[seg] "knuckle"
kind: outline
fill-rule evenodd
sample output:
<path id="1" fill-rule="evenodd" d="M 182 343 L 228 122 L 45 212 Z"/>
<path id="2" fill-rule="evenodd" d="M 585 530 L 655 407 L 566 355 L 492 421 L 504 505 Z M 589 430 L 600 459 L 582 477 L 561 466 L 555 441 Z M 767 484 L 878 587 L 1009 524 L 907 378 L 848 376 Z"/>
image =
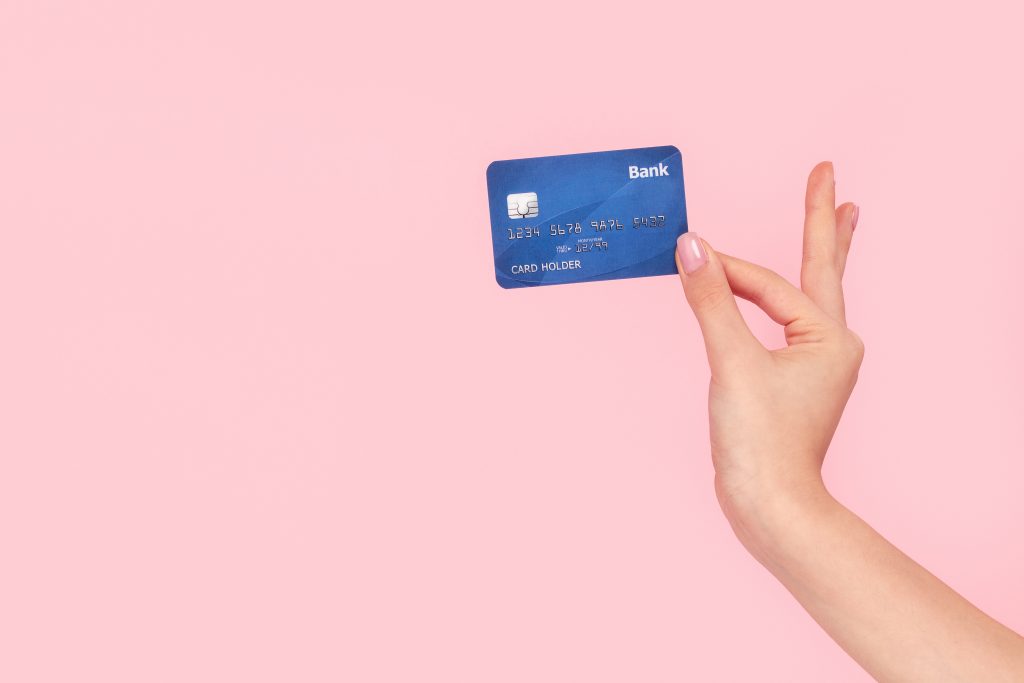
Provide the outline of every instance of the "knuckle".
<path id="1" fill-rule="evenodd" d="M 865 351 L 865 346 L 861 337 L 851 330 L 846 330 L 843 341 L 844 348 L 856 365 L 859 366 L 863 359 Z"/>
<path id="2" fill-rule="evenodd" d="M 803 318 L 798 318 L 785 327 L 785 332 L 787 343 L 791 344 L 824 342 L 831 337 L 831 328 L 828 323 L 821 321 L 811 320 Z"/>
<path id="3" fill-rule="evenodd" d="M 772 302 L 778 300 L 782 292 L 780 287 L 773 281 L 762 281 L 752 286 L 748 294 L 749 301 L 759 308 L 763 308 Z"/>
<path id="4" fill-rule="evenodd" d="M 731 291 L 723 285 L 718 283 L 711 285 L 702 287 L 695 291 L 691 295 L 691 302 L 694 308 L 703 311 L 713 311 L 725 304 L 732 295 Z"/>
<path id="5" fill-rule="evenodd" d="M 803 266 L 812 268 L 817 272 L 825 274 L 833 274 L 838 271 L 838 265 L 836 251 L 824 248 L 809 248 L 804 250 L 802 257 Z"/>

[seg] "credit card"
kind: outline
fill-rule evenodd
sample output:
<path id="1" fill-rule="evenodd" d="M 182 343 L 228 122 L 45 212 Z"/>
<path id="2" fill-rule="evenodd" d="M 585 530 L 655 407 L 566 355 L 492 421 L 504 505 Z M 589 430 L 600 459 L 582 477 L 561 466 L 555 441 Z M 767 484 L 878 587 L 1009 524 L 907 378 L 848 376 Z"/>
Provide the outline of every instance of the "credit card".
<path id="1" fill-rule="evenodd" d="M 486 168 L 496 281 L 502 288 L 512 288 L 673 274 L 677 273 L 674 257 L 676 240 L 687 228 L 681 152 L 674 146 L 646 148 L 498 161 Z"/>

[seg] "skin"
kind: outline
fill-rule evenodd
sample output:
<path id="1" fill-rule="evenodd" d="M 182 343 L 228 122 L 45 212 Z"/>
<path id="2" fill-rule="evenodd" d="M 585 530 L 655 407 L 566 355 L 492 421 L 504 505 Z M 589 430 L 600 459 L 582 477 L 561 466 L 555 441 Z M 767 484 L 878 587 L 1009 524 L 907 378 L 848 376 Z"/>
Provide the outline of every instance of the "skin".
<path id="1" fill-rule="evenodd" d="M 855 227 L 855 205 L 848 203 L 836 208 L 833 164 L 825 161 L 815 167 L 808 178 L 800 289 L 770 270 L 718 252 L 701 240 L 707 260 L 686 263 L 676 254 L 685 293 L 701 327 L 711 370 L 709 397 L 711 451 L 716 472 L 715 489 L 722 508 L 740 541 L 791 593 L 836 642 L 877 680 L 887 682 L 932 681 L 1024 681 L 1024 638 L 990 618 L 886 540 L 829 494 L 821 475 L 822 461 L 857 379 L 864 352 L 863 342 L 846 326 L 842 278 Z M 786 347 L 769 351 L 757 341 L 741 317 L 734 295 L 750 300 L 785 329 Z"/>

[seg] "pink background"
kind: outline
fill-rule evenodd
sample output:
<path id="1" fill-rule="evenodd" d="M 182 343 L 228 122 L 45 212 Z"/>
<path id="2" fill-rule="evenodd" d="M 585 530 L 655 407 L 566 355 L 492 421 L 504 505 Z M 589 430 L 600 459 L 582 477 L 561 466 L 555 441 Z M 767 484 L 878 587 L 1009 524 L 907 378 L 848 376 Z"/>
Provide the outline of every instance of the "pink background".
<path id="1" fill-rule="evenodd" d="M 697 330 L 674 277 L 507 291 L 494 283 L 484 176 L 493 159 L 670 144 L 683 150 L 691 227 L 722 249 L 797 276 L 805 173 L 821 158 L 835 160 L 840 198 L 863 206 L 847 280 L 849 319 L 868 345 L 864 370 L 826 466 L 833 492 L 909 553 L 1010 627 L 1024 630 L 1024 498 L 1021 286 L 1022 18 L 1009 1 L 947 11 L 942 3 L 478 3 L 465 5 L 311 2 L 5 2 L 0 7 L 0 675 L 4 681 L 862 681 L 866 678 L 734 539 L 714 500 L 706 435 L 706 367 Z M 750 317 L 766 341 L 781 338 L 759 315 Z"/>

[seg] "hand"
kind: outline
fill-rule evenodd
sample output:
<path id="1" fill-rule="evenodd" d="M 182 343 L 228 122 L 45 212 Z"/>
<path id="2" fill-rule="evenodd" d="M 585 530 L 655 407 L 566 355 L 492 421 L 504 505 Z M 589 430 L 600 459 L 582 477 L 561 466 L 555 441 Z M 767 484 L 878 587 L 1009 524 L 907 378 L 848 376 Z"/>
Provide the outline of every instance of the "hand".
<path id="1" fill-rule="evenodd" d="M 811 497 L 824 492 L 820 471 L 825 453 L 855 384 L 863 354 L 862 340 L 846 327 L 842 278 L 859 211 L 851 202 L 835 208 L 835 187 L 832 163 L 822 162 L 815 167 L 808 178 L 800 290 L 771 270 L 717 252 L 691 232 L 680 236 L 676 258 L 685 293 L 703 332 L 711 371 L 709 398 L 711 451 L 716 472 L 716 490 L 724 512 L 735 525 L 743 515 L 787 496 Z M 753 302 L 784 328 L 787 347 L 768 351 L 749 330 L 738 309 L 733 294 Z"/>
<path id="2" fill-rule="evenodd" d="M 719 501 L 739 539 L 851 656 L 879 681 L 1024 681 L 1024 639 L 989 617 L 905 555 L 827 493 L 821 478 L 821 463 L 858 376 L 864 345 L 846 325 L 841 281 L 859 210 L 851 203 L 835 208 L 833 169 L 829 162 L 817 165 L 808 179 L 800 290 L 770 270 L 716 252 L 692 233 L 679 237 L 677 261 L 686 295 L 702 329 L 711 369 L 709 402 L 711 442 Z M 752 301 L 785 328 L 786 348 L 768 351 L 754 338 L 740 314 L 733 294 Z"/>

